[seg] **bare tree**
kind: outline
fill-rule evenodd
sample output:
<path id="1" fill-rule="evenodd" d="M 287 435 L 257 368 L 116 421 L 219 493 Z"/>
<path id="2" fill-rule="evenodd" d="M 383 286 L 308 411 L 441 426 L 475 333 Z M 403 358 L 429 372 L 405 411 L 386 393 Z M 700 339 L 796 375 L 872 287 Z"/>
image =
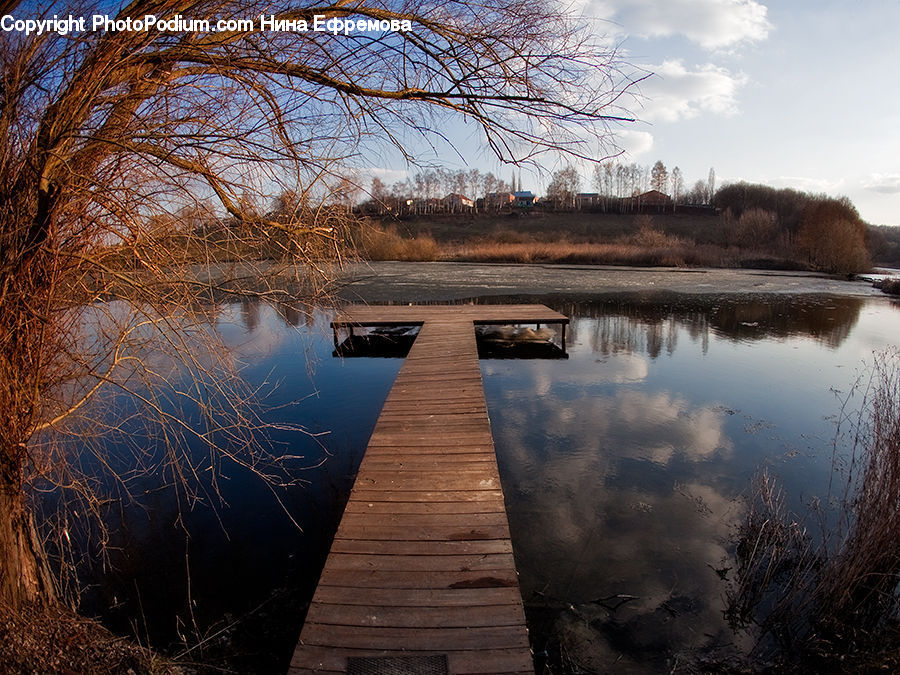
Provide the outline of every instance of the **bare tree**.
<path id="1" fill-rule="evenodd" d="M 651 180 L 650 185 L 652 189 L 660 192 L 665 193 L 668 183 L 668 172 L 664 164 L 658 160 L 653 166 L 651 170 Z"/>
<path id="2" fill-rule="evenodd" d="M 117 10 L 116 20 L 203 18 L 212 22 L 253 18 L 254 25 L 195 31 L 128 30 L 74 34 L 5 32 L 0 38 L 0 439 L 0 600 L 14 606 L 55 597 L 26 494 L 36 480 L 68 486 L 70 472 L 60 445 L 46 441 L 52 432 L 63 433 L 105 388 L 124 388 L 141 397 L 131 374 L 153 379 L 161 371 L 148 361 L 148 342 L 158 346 L 217 392 L 197 402 L 208 409 L 225 399 L 214 365 L 193 353 L 192 338 L 211 331 L 196 303 L 197 296 L 253 296 L 284 300 L 322 298 L 331 274 L 327 263 L 341 259 L 347 213 L 333 205 L 348 204 L 356 189 L 346 172 L 366 144 L 387 143 L 408 154 L 410 132 L 440 143 L 441 119 L 455 114 L 476 123 L 486 145 L 503 161 L 520 162 L 550 149 L 597 157 L 584 138 L 607 142 L 609 120 L 621 114 L 619 99 L 632 82 L 622 75 L 614 53 L 595 44 L 566 11 L 552 4 L 489 0 L 477 2 L 305 2 L 134 0 Z M 151 230 L 171 210 L 210 202 L 212 214 L 172 239 Z M 145 395 L 144 403 L 159 419 L 173 447 L 193 430 L 182 428 L 160 403 Z M 235 461 L 255 466 L 253 459 L 234 453 L 228 435 L 201 433 L 194 438 Z M 172 475 L 186 484 L 195 469 L 185 452 L 167 457 Z M 312 30 L 315 14 L 346 28 L 331 34 Z M 11 0 L 3 8 L 18 18 L 36 18 L 35 10 Z M 286 189 L 294 191 L 277 214 L 267 214 L 266 204 Z M 78 12 L 61 2 L 45 4 L 44 18 Z M 288 22 L 282 30 L 261 28 L 260 15 Z M 350 20 L 382 27 L 377 30 L 346 30 Z M 276 272 L 290 275 L 291 289 L 273 280 Z M 111 297 L 128 301 L 114 305 L 91 304 Z M 429 195 L 436 187 L 430 176 L 421 186 Z M 394 23 L 412 30 L 383 30 Z"/>
<path id="3" fill-rule="evenodd" d="M 836 199 L 823 198 L 812 201 L 804 211 L 797 237 L 797 245 L 800 252 L 805 254 L 809 262 L 817 268 L 828 272 L 852 274 L 867 271 L 871 265 L 865 239 L 866 227 L 855 208 L 846 198 Z"/>
<path id="4" fill-rule="evenodd" d="M 474 201 L 478 199 L 479 195 L 479 191 L 482 185 L 483 179 L 479 170 L 474 168 L 465 173 L 465 185 L 468 192 L 467 196 Z"/>
<path id="5" fill-rule="evenodd" d="M 552 176 L 547 188 L 547 198 L 558 206 L 564 208 L 573 208 L 575 205 L 575 199 L 581 188 L 581 178 L 577 170 L 574 166 L 570 165 L 565 168 L 557 171 Z"/>
<path id="6" fill-rule="evenodd" d="M 684 192 L 684 182 L 683 175 L 679 167 L 677 166 L 672 169 L 670 180 L 671 180 L 671 194 L 673 201 L 673 203 L 677 205 L 680 201 Z"/>
<path id="7" fill-rule="evenodd" d="M 708 189 L 708 181 L 697 180 L 692 188 L 688 193 L 686 197 L 688 203 L 696 205 L 705 205 L 710 204 L 710 199 Z"/>
<path id="8" fill-rule="evenodd" d="M 739 246 L 749 249 L 769 250 L 774 247 L 779 234 L 777 214 L 771 211 L 759 208 L 752 208 L 744 211 L 738 219 L 736 226 L 736 239 Z"/>

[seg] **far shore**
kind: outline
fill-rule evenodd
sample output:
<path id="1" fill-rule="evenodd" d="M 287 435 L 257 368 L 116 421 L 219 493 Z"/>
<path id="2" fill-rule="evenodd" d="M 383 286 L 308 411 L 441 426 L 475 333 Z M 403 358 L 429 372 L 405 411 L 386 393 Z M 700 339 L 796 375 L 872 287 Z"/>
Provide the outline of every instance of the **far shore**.
<path id="1" fill-rule="evenodd" d="M 619 294 L 657 294 L 670 293 L 716 295 L 755 294 L 815 294 L 889 298 L 870 283 L 809 272 L 708 268 L 651 268 L 583 265 L 428 262 L 379 262 L 348 264 L 340 278 L 339 299 L 351 302 L 438 302 L 488 296 L 546 295 L 577 296 Z"/>

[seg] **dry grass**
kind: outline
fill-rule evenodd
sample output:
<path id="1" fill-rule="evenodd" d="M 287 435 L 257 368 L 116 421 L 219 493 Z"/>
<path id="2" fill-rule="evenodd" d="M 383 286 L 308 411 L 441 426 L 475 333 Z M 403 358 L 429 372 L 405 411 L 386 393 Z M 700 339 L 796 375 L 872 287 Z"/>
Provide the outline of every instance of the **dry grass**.
<path id="1" fill-rule="evenodd" d="M 900 279 L 896 278 L 889 278 L 876 283 L 875 286 L 881 289 L 885 293 L 893 295 L 900 295 Z"/>
<path id="2" fill-rule="evenodd" d="M 728 250 L 712 245 L 696 246 L 681 238 L 648 228 L 641 228 L 633 236 L 619 238 L 608 243 L 596 242 L 573 242 L 564 238 L 553 241 L 535 241 L 516 233 L 502 232 L 497 237 L 486 238 L 456 247 L 448 247 L 446 254 L 449 259 L 474 262 L 542 263 L 603 264 L 654 266 L 719 266 L 734 265 L 737 261 Z"/>
<path id="3" fill-rule="evenodd" d="M 636 266 L 755 267 L 774 269 L 802 269 L 795 261 L 756 250 L 725 245 L 721 226 L 717 218 L 667 217 L 548 213 L 512 218 L 503 216 L 455 217 L 438 217 L 378 225 L 366 220 L 353 236 L 354 244 L 361 257 L 371 260 L 444 261 L 523 264 L 536 263 L 632 265 Z"/>
<path id="4" fill-rule="evenodd" d="M 794 663 L 817 664 L 824 669 L 851 664 L 900 665 L 900 647 L 895 639 L 900 631 L 900 430 L 900 352 L 892 349 L 877 355 L 867 379 L 858 383 L 853 393 L 863 396 L 858 412 L 842 418 L 850 445 L 849 458 L 840 472 L 835 461 L 836 476 L 841 477 L 842 493 L 834 496 L 838 509 L 837 518 L 813 508 L 821 530 L 816 537 L 810 536 L 799 517 L 786 511 L 783 492 L 766 473 L 757 482 L 754 501 L 742 529 L 736 553 L 738 564 L 737 583 L 730 596 L 730 617 L 737 624 L 757 623 L 762 633 L 761 645 L 778 645 L 781 659 Z"/>
<path id="5" fill-rule="evenodd" d="M 404 237 L 398 234 L 394 226 L 383 227 L 368 225 L 361 229 L 357 235 L 355 243 L 358 253 L 366 260 L 429 261 L 437 260 L 440 256 L 440 248 L 436 241 L 430 235 L 422 234 L 411 237 Z"/>
<path id="6" fill-rule="evenodd" d="M 0 673 L 92 673 L 96 674 L 131 673 L 155 673 L 180 674 L 186 671 L 169 661 L 157 656 L 147 649 L 114 635 L 96 621 L 84 618 L 63 607 L 42 607 L 35 605 L 26 605 L 19 611 L 10 611 L 8 607 L 0 606 Z"/>
<path id="7" fill-rule="evenodd" d="M 561 241 L 556 242 L 484 243 L 461 247 L 451 254 L 452 258 L 457 260 L 477 262 L 501 262 L 524 263 L 544 262 L 594 264 L 624 264 L 678 266 L 687 264 L 682 249 L 653 249 L 627 244 L 577 244 Z"/>

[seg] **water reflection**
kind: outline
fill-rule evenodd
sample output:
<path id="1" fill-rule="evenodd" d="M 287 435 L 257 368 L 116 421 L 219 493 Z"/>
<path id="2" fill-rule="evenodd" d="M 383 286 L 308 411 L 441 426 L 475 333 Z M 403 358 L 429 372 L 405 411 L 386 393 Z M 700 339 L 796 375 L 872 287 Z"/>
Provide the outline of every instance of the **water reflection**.
<path id="1" fill-rule="evenodd" d="M 680 650 L 736 648 L 720 614 L 730 531 L 741 514 L 743 491 L 761 462 L 773 463 L 788 488 L 809 495 L 826 482 L 831 423 L 825 419 L 838 405 L 830 389 L 846 387 L 860 358 L 900 333 L 900 311 L 889 303 L 826 297 L 698 297 L 673 294 L 643 294 L 626 297 L 490 297 L 465 302 L 542 302 L 571 317 L 567 360 L 482 360 L 488 403 L 532 640 L 539 663 L 545 660 L 589 672 L 669 670 Z M 242 669 L 284 671 L 367 440 L 402 359 L 335 359 L 328 316 L 300 305 L 274 306 L 259 302 L 205 304 L 197 300 L 196 315 L 219 331 L 250 385 L 268 391 L 269 421 L 298 423 L 325 436 L 300 440 L 275 436 L 283 452 L 309 458 L 308 485 L 282 493 L 286 514 L 259 481 L 233 470 L 222 485 L 230 506 L 219 520 L 206 509 L 178 512 L 172 494 L 149 484 L 142 507 L 123 511 L 116 540 L 118 573 L 106 575 L 85 606 L 125 631 L 138 615 L 156 644 L 163 645 L 190 621 L 185 574 L 186 550 L 193 579 L 194 614 L 203 632 L 227 615 L 235 616 L 277 598 L 243 627 L 249 649 Z M 184 521 L 192 533 L 188 544 L 177 527 Z M 302 533 L 292 526 L 288 514 L 302 525 Z"/>
<path id="2" fill-rule="evenodd" d="M 730 565 L 729 540 L 744 511 L 744 491 L 760 463 L 772 463 L 791 491 L 822 495 L 827 483 L 832 427 L 826 418 L 839 404 L 829 389 L 845 385 L 886 321 L 900 331 L 900 312 L 885 312 L 886 303 L 867 304 L 855 298 L 772 298 L 770 304 L 708 298 L 656 297 L 627 302 L 615 298 L 573 302 L 549 300 L 552 307 L 573 317 L 568 362 L 510 364 L 486 360 L 482 365 L 522 590 L 538 668 L 548 663 L 554 672 L 659 672 L 704 656 L 725 657 L 746 647 L 724 622 L 722 600 Z"/>
<path id="3" fill-rule="evenodd" d="M 720 298 L 671 294 L 642 294 L 581 301 L 557 301 L 551 306 L 566 315 L 583 319 L 573 323 L 570 341 L 586 340 L 597 353 L 640 352 L 656 359 L 662 353 L 670 354 L 676 349 L 680 328 L 692 342 L 699 342 L 705 351 L 709 345 L 710 335 L 734 341 L 755 341 L 802 336 L 811 338 L 831 348 L 839 347 L 849 335 L 857 321 L 865 300 L 853 297 L 837 298 L 818 296 L 725 296 Z"/>
<path id="4" fill-rule="evenodd" d="M 136 631 L 139 638 L 159 648 L 217 631 L 233 619 L 244 619 L 226 632 L 233 647 L 231 665 L 239 671 L 285 672 L 302 620 L 375 420 L 402 361 L 352 362 L 331 358 L 330 314 L 305 312 L 303 306 L 279 306 L 261 302 L 207 304 L 191 313 L 198 323 L 215 326 L 229 355 L 241 366 L 241 374 L 262 399 L 261 420 L 275 426 L 260 430 L 260 441 L 294 467 L 293 475 L 303 484 L 296 487 L 269 487 L 254 473 L 264 467 L 240 465 L 182 437 L 179 449 L 199 469 L 190 480 L 190 492 L 179 485 L 163 458 L 174 451 L 144 416 L 139 401 L 117 393 L 107 409 L 125 419 L 95 444 L 96 455 L 87 454 L 78 461 L 111 463 L 125 477 L 136 500 L 113 501 L 106 516 L 110 531 L 107 564 L 83 571 L 89 587 L 80 600 L 83 613 L 100 616 L 119 632 Z M 157 392 L 174 418 L 202 431 L 208 413 L 177 392 L 191 389 L 175 375 L 170 377 L 171 392 Z M 160 469 L 131 475 L 134 448 L 140 448 L 143 464 Z M 205 653 L 215 652 L 221 641 L 204 644 Z M 159 360 L 149 353 L 143 355 L 148 364 Z M 205 382 L 208 389 L 216 392 L 215 382 Z M 205 358 L 199 348 L 193 359 Z"/>
<path id="5" fill-rule="evenodd" d="M 569 399 L 562 390 L 573 382 L 557 382 L 539 399 L 529 387 L 504 392 L 491 415 L 510 512 L 510 521 L 523 594 L 536 638 L 549 642 L 565 638 L 567 654 L 575 655 L 589 672 L 606 672 L 631 651 L 613 644 L 625 640 L 638 641 L 643 659 L 654 663 L 683 646 L 698 646 L 708 639 L 702 636 L 726 631 L 718 599 L 722 586 L 716 572 L 726 554 L 725 543 L 737 513 L 731 498 L 716 487 L 713 472 L 727 463 L 734 445 L 725 428 L 726 412 L 719 408 L 692 405 L 688 399 L 665 392 L 624 391 L 619 395 L 592 395 L 588 385 L 580 397 Z M 690 604 L 692 611 L 670 616 L 661 607 L 679 597 Z M 635 598 L 615 611 L 599 600 L 625 594 Z M 668 627 L 664 633 L 646 624 L 662 619 Z"/>

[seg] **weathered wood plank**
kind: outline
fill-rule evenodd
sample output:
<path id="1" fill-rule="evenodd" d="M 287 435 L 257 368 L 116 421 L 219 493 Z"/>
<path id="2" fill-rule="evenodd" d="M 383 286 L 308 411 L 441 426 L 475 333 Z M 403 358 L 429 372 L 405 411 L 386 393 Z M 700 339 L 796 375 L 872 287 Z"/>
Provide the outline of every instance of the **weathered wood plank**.
<path id="1" fill-rule="evenodd" d="M 505 649 L 521 647 L 524 641 L 527 646 L 527 634 L 524 625 L 510 626 L 427 628 L 420 628 L 413 630 L 402 628 L 346 626 L 313 623 L 306 621 L 301 638 L 303 644 L 312 645 L 346 647 L 361 649 L 387 649 L 407 651 L 423 650 L 428 651 L 465 650 L 483 648 L 488 645 L 494 648 Z"/>
<path id="2" fill-rule="evenodd" d="M 476 607 L 503 604 L 517 604 L 520 600 L 518 587 L 509 587 L 445 589 L 387 589 L 369 588 L 363 593 L 355 586 L 330 585 L 316 588 L 316 602 L 331 604 L 344 604 L 389 607 Z"/>
<path id="3" fill-rule="evenodd" d="M 429 513 L 423 514 L 411 513 L 362 512 L 355 510 L 344 515 L 341 525 L 357 528 L 374 527 L 403 527 L 407 528 L 422 527 L 445 527 L 460 530 L 463 523 L 467 528 L 493 526 L 502 526 L 507 523 L 506 514 L 499 511 L 488 513 Z"/>
<path id="4" fill-rule="evenodd" d="M 518 580 L 514 570 L 471 571 L 423 571 L 391 570 L 371 570 L 364 572 L 331 569 L 327 564 L 319 581 L 319 586 L 343 586 L 354 585 L 358 590 L 374 588 L 383 589 L 459 589 L 510 587 L 518 589 Z"/>
<path id="5" fill-rule="evenodd" d="M 502 491 L 498 489 L 494 490 L 455 490 L 433 491 L 426 490 L 410 491 L 394 491 L 363 489 L 354 489 L 351 494 L 351 499 L 356 499 L 368 502 L 442 502 L 446 503 L 469 502 L 495 502 L 503 499 Z"/>
<path id="6" fill-rule="evenodd" d="M 507 520 L 480 373 L 474 333 L 475 324 L 519 323 L 566 324 L 567 318 L 541 305 L 495 305 L 413 306 L 350 306 L 333 323 L 336 330 L 357 326 L 414 325 L 422 326 L 387 398 L 373 432 L 317 588 L 291 666 L 291 672 L 345 672 L 348 657 L 446 653 L 451 673 L 532 673 L 532 664 Z"/>
<path id="7" fill-rule="evenodd" d="M 533 666 L 529 655 L 522 656 L 521 650 L 481 649 L 468 651 L 428 652 L 424 651 L 415 653 L 422 654 L 434 653 L 447 655 L 450 672 L 460 674 L 471 674 L 482 673 L 496 675 L 503 675 L 507 673 L 533 673 Z M 343 653 L 327 647 L 308 646 L 301 655 L 295 654 L 289 673 L 293 675 L 304 673 L 346 673 L 347 658 L 367 656 L 377 657 L 396 654 L 385 650 L 349 649 Z"/>
<path id="8" fill-rule="evenodd" d="M 411 468 L 420 468 L 454 470 L 467 467 L 474 468 L 481 464 L 491 464 L 493 457 L 487 453 L 461 453 L 443 454 L 434 453 L 430 456 L 418 454 L 383 453 L 368 456 L 368 467 L 388 467 L 392 469 Z"/>
<path id="9" fill-rule="evenodd" d="M 378 606 L 317 604 L 311 608 L 306 620 L 312 623 L 347 626 L 405 628 L 451 628 L 521 626 L 521 619 L 517 604 L 497 605 L 483 605 L 475 613 L 469 606 L 445 607 L 384 607 Z"/>
<path id="10" fill-rule="evenodd" d="M 455 526 L 437 525 L 424 525 L 409 527 L 400 525 L 394 526 L 347 525 L 346 528 L 342 523 L 337 532 L 340 537 L 350 539 L 396 540 L 409 541 L 450 541 L 473 540 L 502 539 L 509 538 L 508 526 L 504 525 L 489 525 L 470 527 L 464 521 Z"/>
<path id="11" fill-rule="evenodd" d="M 333 570 L 357 570 L 366 571 L 377 569 L 396 571 L 466 571 L 503 570 L 515 565 L 511 553 L 454 555 L 406 555 L 391 553 L 370 554 L 332 552 L 328 558 Z"/>
<path id="12" fill-rule="evenodd" d="M 501 539 L 487 540 L 440 541 L 419 541 L 355 539 L 337 538 L 332 542 L 331 553 L 362 553 L 367 554 L 432 556 L 457 555 L 480 555 L 504 553 L 512 553 L 512 547 L 510 541 Z"/>
<path id="13" fill-rule="evenodd" d="M 348 503 L 345 514 L 360 513 L 407 514 L 456 514 L 464 517 L 468 514 L 495 513 L 504 513 L 503 505 L 494 500 L 490 501 L 454 502 L 414 502 L 380 501 L 365 502 L 355 499 L 353 503 Z"/>

